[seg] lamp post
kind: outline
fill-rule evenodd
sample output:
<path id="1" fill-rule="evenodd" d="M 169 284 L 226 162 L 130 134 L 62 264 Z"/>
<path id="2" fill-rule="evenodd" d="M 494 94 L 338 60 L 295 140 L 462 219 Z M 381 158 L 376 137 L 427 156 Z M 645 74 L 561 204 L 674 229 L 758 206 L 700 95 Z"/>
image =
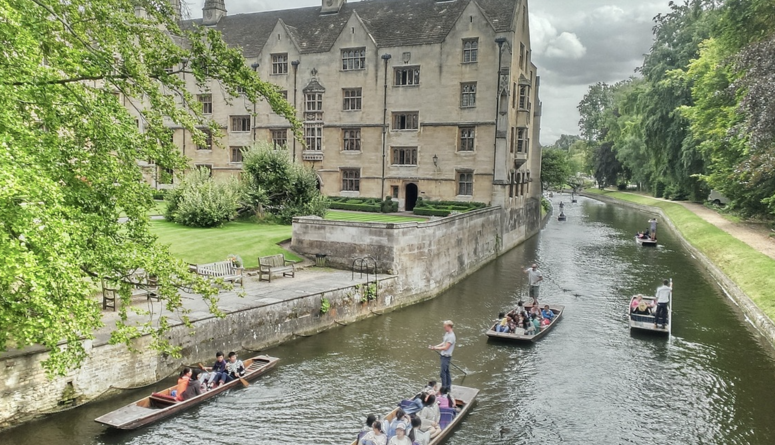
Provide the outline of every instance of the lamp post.
<path id="1" fill-rule="evenodd" d="M 256 113 L 256 103 L 254 100 L 253 105 L 253 121 L 252 136 L 252 140 L 255 141 L 256 139 L 257 116 Z M 254 73 L 256 73 L 258 68 L 259 68 L 259 62 L 255 62 L 251 64 L 251 68 L 253 69 Z"/>
<path id="2" fill-rule="evenodd" d="M 388 62 L 392 56 L 386 53 L 381 56 L 381 57 L 384 62 L 384 86 L 383 109 L 382 144 L 382 164 L 381 187 L 381 201 L 384 201 L 385 187 L 385 176 L 386 154 L 386 132 L 387 126 L 386 122 L 387 112 L 387 99 L 388 67 Z"/>
<path id="3" fill-rule="evenodd" d="M 500 107 L 500 99 L 501 95 L 500 86 L 501 75 L 502 49 L 503 45 L 506 41 L 506 38 L 502 37 L 496 37 L 495 42 L 498 46 L 498 60 L 496 86 L 496 109 L 495 120 L 494 143 L 493 168 L 493 175 L 492 180 L 495 185 L 497 159 L 497 147 L 498 127 Z"/>
<path id="4" fill-rule="evenodd" d="M 290 63 L 293 67 L 294 73 L 294 82 L 293 101 L 293 105 L 296 116 L 299 116 L 296 110 L 297 98 L 297 77 L 298 67 L 301 61 L 295 60 Z M 295 163 L 296 161 L 296 138 L 293 134 L 292 162 Z"/>

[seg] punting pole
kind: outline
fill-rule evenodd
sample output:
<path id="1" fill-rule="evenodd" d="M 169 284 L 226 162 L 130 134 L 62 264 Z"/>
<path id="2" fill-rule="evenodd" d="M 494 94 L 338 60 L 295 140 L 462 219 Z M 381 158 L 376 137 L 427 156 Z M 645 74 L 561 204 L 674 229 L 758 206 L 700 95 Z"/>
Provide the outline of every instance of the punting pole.
<path id="1" fill-rule="evenodd" d="M 671 290 L 669 304 L 669 317 L 670 321 L 668 325 L 668 332 L 669 338 L 672 338 L 672 328 L 673 320 L 672 299 L 672 295 L 673 281 L 671 277 L 669 285 Z"/>

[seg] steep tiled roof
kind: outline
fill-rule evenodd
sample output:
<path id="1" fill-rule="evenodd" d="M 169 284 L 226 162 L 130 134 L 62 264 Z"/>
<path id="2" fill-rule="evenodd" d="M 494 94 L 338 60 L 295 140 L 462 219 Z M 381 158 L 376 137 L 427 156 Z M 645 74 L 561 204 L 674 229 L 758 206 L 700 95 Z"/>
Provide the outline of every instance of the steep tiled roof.
<path id="1" fill-rule="evenodd" d="M 379 47 L 403 46 L 438 43 L 442 42 L 469 3 L 476 2 L 496 31 L 503 32 L 510 30 L 517 0 L 452 0 L 448 1 L 426 0 L 366 0 L 344 5 L 338 14 L 320 14 L 320 7 L 312 7 L 224 16 L 215 27 L 220 31 L 229 45 L 242 47 L 246 57 L 256 57 L 267 41 L 278 20 L 282 20 L 303 53 L 325 52 L 330 50 L 354 11 L 360 17 Z M 185 21 L 182 25 L 201 24 L 201 20 Z"/>

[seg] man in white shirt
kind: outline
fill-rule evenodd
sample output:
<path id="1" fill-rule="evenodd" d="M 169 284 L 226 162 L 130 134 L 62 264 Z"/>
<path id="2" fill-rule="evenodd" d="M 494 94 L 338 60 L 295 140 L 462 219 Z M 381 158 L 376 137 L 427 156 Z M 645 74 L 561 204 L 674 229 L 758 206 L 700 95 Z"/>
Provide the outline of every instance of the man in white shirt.
<path id="1" fill-rule="evenodd" d="M 664 280 L 663 285 L 657 288 L 655 296 L 657 303 L 657 307 L 655 319 L 655 329 L 661 320 L 662 329 L 664 329 L 667 321 L 667 315 L 668 307 L 672 290 L 669 284 L 670 284 L 668 280 Z"/>
<path id="2" fill-rule="evenodd" d="M 540 282 L 543 280 L 542 272 L 537 269 L 537 264 L 533 263 L 530 268 L 525 269 L 525 273 L 529 274 L 528 275 L 529 281 L 529 295 L 533 300 L 533 305 L 538 305 L 538 299 Z"/>
<path id="3" fill-rule="evenodd" d="M 450 319 L 443 322 L 443 325 L 445 333 L 441 344 L 433 346 L 429 346 L 429 348 L 440 352 L 441 358 L 441 370 L 440 374 L 442 387 L 446 387 L 451 389 L 452 385 L 451 377 L 449 369 L 452 354 L 455 348 L 456 341 L 456 337 L 453 330 L 454 325 Z"/>

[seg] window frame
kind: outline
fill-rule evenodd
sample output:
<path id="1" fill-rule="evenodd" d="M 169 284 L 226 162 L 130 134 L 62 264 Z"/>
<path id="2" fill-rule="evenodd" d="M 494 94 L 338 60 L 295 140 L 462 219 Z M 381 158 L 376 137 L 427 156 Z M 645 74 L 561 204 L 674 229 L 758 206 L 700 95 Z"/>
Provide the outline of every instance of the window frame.
<path id="1" fill-rule="evenodd" d="M 361 168 L 344 168 L 340 168 L 340 173 L 342 182 L 341 187 L 341 191 L 346 192 L 360 192 Z M 352 173 L 352 178 L 347 176 Z"/>
<path id="2" fill-rule="evenodd" d="M 209 115 L 213 114 L 213 108 L 212 93 L 202 93 L 197 95 L 197 99 L 202 106 L 202 115 Z M 209 112 L 208 110 L 209 107 Z"/>
<path id="3" fill-rule="evenodd" d="M 464 82 L 460 84 L 460 108 L 476 108 L 476 98 L 477 82 Z"/>
<path id="4" fill-rule="evenodd" d="M 467 64 L 478 63 L 478 45 L 479 37 L 473 38 L 466 38 L 462 39 L 462 45 L 463 49 L 462 56 L 462 63 Z"/>
<path id="5" fill-rule="evenodd" d="M 201 129 L 201 130 L 205 135 L 205 145 L 201 146 L 198 144 L 196 144 L 196 151 L 212 151 L 213 147 L 213 136 L 212 132 L 209 128 Z"/>
<path id="6" fill-rule="evenodd" d="M 398 111 L 392 113 L 391 118 L 391 131 L 419 131 L 419 111 Z M 405 126 L 402 128 L 397 128 L 397 120 L 400 116 L 404 116 L 404 124 L 411 121 L 414 125 L 413 127 L 409 126 Z M 413 116 L 413 120 L 409 118 Z"/>
<path id="7" fill-rule="evenodd" d="M 342 71 L 361 71 L 366 69 L 366 47 L 359 47 L 355 48 L 342 48 L 340 54 L 341 55 L 340 59 L 342 63 Z M 358 54 L 350 54 L 354 52 L 361 52 Z"/>
<path id="8" fill-rule="evenodd" d="M 411 66 L 399 66 L 393 68 L 394 79 L 393 86 L 398 87 L 416 87 L 420 86 L 421 78 L 420 74 L 421 69 L 420 65 L 415 65 Z M 407 75 L 398 75 L 399 72 L 403 72 Z M 400 78 L 404 82 L 398 83 Z"/>
<path id="9" fill-rule="evenodd" d="M 231 115 L 230 118 L 230 133 L 249 133 L 252 129 L 252 117 L 249 115 Z M 237 127 L 242 129 L 235 129 L 235 125 L 239 121 L 240 121 Z M 244 123 L 247 123 L 247 127 L 245 127 Z"/>
<path id="10" fill-rule="evenodd" d="M 416 167 L 418 164 L 418 146 L 391 146 L 391 166 L 403 167 L 401 166 Z"/>
<path id="11" fill-rule="evenodd" d="M 305 104 L 305 113 L 317 113 L 322 112 L 323 102 L 323 93 L 317 92 L 308 92 L 304 94 Z M 310 107 L 311 103 L 316 105 L 314 107 Z"/>
<path id="12" fill-rule="evenodd" d="M 456 176 L 457 196 L 473 196 L 474 172 L 470 170 L 456 170 Z"/>
<path id="13" fill-rule="evenodd" d="M 288 75 L 288 53 L 274 53 L 270 55 L 271 59 L 271 63 L 272 69 L 271 75 Z"/>
<path id="14" fill-rule="evenodd" d="M 287 134 L 287 129 L 270 129 L 270 138 L 271 142 L 275 148 L 279 147 L 283 147 L 287 146 L 288 137 Z M 282 143 L 279 142 L 282 141 Z"/>
<path id="15" fill-rule="evenodd" d="M 529 87 L 526 85 L 520 85 L 519 88 L 518 109 L 523 110 L 528 110 L 529 91 Z"/>
<path id="16" fill-rule="evenodd" d="M 313 151 L 322 151 L 323 148 L 322 143 L 322 139 L 323 121 L 311 121 L 304 123 L 304 135 L 306 150 Z"/>
<path id="17" fill-rule="evenodd" d="M 348 152 L 362 152 L 362 132 L 361 128 L 343 128 L 342 131 L 342 150 Z M 352 148 L 353 146 L 358 148 Z"/>
<path id="18" fill-rule="evenodd" d="M 458 142 L 458 152 L 475 152 L 475 147 L 476 127 L 471 126 L 469 127 L 459 127 Z"/>
<path id="19" fill-rule="evenodd" d="M 343 88 L 342 91 L 343 102 L 342 105 L 343 106 L 342 111 L 362 111 L 362 99 L 363 99 L 361 87 L 355 87 L 353 88 Z"/>
<path id="20" fill-rule="evenodd" d="M 527 128 L 522 127 L 518 127 L 516 133 L 516 153 L 527 153 L 527 146 L 529 139 L 527 136 Z"/>
<path id="21" fill-rule="evenodd" d="M 231 151 L 230 158 L 230 163 L 243 163 L 243 154 L 242 150 L 246 147 L 242 146 L 230 146 Z M 235 158 L 240 158 L 236 161 Z M 236 157 L 235 154 L 239 154 Z"/>

